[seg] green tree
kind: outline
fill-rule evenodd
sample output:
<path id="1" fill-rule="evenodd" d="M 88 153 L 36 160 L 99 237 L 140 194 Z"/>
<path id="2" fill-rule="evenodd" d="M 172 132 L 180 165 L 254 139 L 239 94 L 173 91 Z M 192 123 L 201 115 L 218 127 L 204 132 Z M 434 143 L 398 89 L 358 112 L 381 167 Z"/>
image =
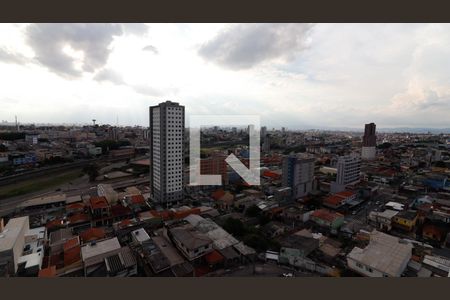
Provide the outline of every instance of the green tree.
<path id="1" fill-rule="evenodd" d="M 225 223 L 223 227 L 227 232 L 235 236 L 240 237 L 244 236 L 246 232 L 246 229 L 243 223 L 238 219 L 232 218 L 228 218 L 225 222 Z"/>
<path id="2" fill-rule="evenodd" d="M 245 215 L 249 217 L 258 217 L 260 215 L 261 211 L 261 209 L 260 209 L 255 205 L 250 206 L 247 210 L 246 209 Z"/>

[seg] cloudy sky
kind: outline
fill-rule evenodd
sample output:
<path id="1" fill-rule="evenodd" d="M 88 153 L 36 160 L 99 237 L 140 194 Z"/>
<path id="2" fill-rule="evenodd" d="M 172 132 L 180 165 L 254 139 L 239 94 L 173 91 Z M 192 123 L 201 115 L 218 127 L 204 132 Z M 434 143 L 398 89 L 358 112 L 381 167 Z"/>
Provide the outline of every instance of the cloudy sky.
<path id="1" fill-rule="evenodd" d="M 165 100 L 173 100 L 185 105 L 187 114 L 256 114 L 261 116 L 262 125 L 295 129 L 325 127 L 348 127 L 361 128 L 364 123 L 375 122 L 380 127 L 450 127 L 450 24 L 0 24 L 0 120 L 13 122 L 15 114 L 22 123 L 90 123 L 94 117 L 100 123 L 127 125 L 148 125 L 148 107 Z"/>

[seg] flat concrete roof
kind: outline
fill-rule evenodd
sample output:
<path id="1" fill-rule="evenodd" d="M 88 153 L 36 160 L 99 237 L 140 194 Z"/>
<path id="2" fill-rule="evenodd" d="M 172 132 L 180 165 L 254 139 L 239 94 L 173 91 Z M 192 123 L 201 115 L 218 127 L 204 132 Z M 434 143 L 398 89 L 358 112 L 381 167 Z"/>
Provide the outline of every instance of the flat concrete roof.
<path id="1" fill-rule="evenodd" d="M 25 226 L 27 231 L 29 228 L 29 220 L 28 216 L 24 216 L 26 217 L 13 218 L 9 220 L 4 229 L 0 234 L 0 252 L 7 251 L 11 250 L 13 248 L 16 241 L 19 237 L 20 232 L 22 231 Z"/>
<path id="2" fill-rule="evenodd" d="M 407 242 L 401 242 L 401 239 L 375 230 L 370 233 L 370 244 L 363 249 L 356 247 L 346 256 L 348 258 L 361 263 L 381 272 L 394 277 L 400 276 L 403 271 L 403 267 L 406 267 L 406 262 L 411 258 L 412 252 L 412 245 Z"/>
<path id="3" fill-rule="evenodd" d="M 86 260 L 100 255 L 119 250 L 121 249 L 121 246 L 116 236 L 113 238 L 101 241 L 95 243 L 91 243 L 84 245 L 81 249 L 81 256 L 83 261 L 87 261 Z"/>

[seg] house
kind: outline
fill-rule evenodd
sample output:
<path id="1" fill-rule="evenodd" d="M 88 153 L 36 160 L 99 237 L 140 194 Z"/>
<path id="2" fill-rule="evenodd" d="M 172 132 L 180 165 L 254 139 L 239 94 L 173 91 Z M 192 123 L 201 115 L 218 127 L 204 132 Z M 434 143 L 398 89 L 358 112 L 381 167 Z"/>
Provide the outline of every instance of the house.
<path id="1" fill-rule="evenodd" d="M 83 264 L 84 272 L 85 276 L 88 276 L 94 272 L 100 267 L 104 264 L 104 260 L 105 258 L 118 253 L 121 251 L 121 246 L 116 236 L 113 238 L 100 241 L 94 241 L 81 247 L 81 257 Z"/>
<path id="2" fill-rule="evenodd" d="M 112 219 L 111 207 L 108 201 L 105 197 L 101 196 L 102 197 L 96 197 L 96 196 L 90 198 L 89 202 L 91 215 L 92 215 L 92 220 L 93 226 L 101 226 L 106 225 L 110 223 Z"/>
<path id="3" fill-rule="evenodd" d="M 422 231 L 422 237 L 426 239 L 434 242 L 438 244 L 442 244 L 445 241 L 448 230 L 445 226 L 440 225 L 431 223 L 428 223 L 423 226 Z"/>
<path id="4" fill-rule="evenodd" d="M 393 217 L 392 222 L 393 227 L 394 227 L 410 232 L 414 230 L 418 216 L 416 211 L 412 211 L 408 210 L 409 211 L 402 211 L 397 214 Z"/>
<path id="5" fill-rule="evenodd" d="M 107 277 L 126 277 L 133 276 L 137 275 L 137 263 L 136 259 L 134 255 L 129 247 L 125 246 L 120 249 L 117 253 L 111 255 L 104 258 L 104 260 L 106 267 Z"/>
<path id="6" fill-rule="evenodd" d="M 287 264 L 294 258 L 301 258 L 305 257 L 313 251 L 319 247 L 319 240 L 312 237 L 307 237 L 300 235 L 292 234 L 280 240 L 281 247 L 279 257 L 279 262 Z"/>
<path id="7" fill-rule="evenodd" d="M 343 192 L 336 193 L 325 198 L 323 202 L 323 205 L 332 209 L 336 209 L 356 199 L 357 194 L 355 192 L 349 191 L 341 191 Z"/>
<path id="8" fill-rule="evenodd" d="M 216 191 L 212 194 L 212 198 L 216 201 L 218 208 L 225 211 L 230 211 L 233 206 L 234 202 L 234 196 L 231 192 L 220 189 Z"/>
<path id="9" fill-rule="evenodd" d="M 100 228 L 92 227 L 80 233 L 79 235 L 82 243 L 85 244 L 95 240 L 99 240 L 105 238 L 106 234 L 105 235 L 105 230 L 102 228 Z"/>
<path id="10" fill-rule="evenodd" d="M 318 209 L 313 212 L 310 216 L 310 220 L 320 226 L 329 229 L 333 232 L 337 232 L 338 229 L 343 225 L 344 221 L 344 217 L 342 214 L 330 211 L 326 209 Z"/>
<path id="11" fill-rule="evenodd" d="M 412 256 L 412 252 L 413 246 L 409 243 L 399 238 L 374 230 L 369 235 L 369 244 L 364 248 L 354 247 L 351 252 L 347 255 L 347 266 L 352 270 L 364 276 L 371 277 L 400 277 L 405 270 Z"/>
<path id="12" fill-rule="evenodd" d="M 169 230 L 170 235 L 175 245 L 186 258 L 190 261 L 194 260 L 208 253 L 213 251 L 212 245 L 213 241 L 205 234 L 199 232 L 195 229 L 190 226 L 188 227 L 176 227 Z"/>
<path id="13" fill-rule="evenodd" d="M 392 228 L 392 221 L 394 217 L 398 214 L 398 211 L 392 210 L 386 210 L 382 212 L 373 211 L 369 213 L 369 222 L 375 226 L 380 230 L 385 231 L 390 231 Z"/>
<path id="14" fill-rule="evenodd" d="M 295 221 L 306 222 L 310 219 L 309 218 L 312 213 L 312 211 L 306 211 L 303 206 L 297 205 L 293 205 L 282 208 L 281 216 L 285 222 L 290 222 Z"/>

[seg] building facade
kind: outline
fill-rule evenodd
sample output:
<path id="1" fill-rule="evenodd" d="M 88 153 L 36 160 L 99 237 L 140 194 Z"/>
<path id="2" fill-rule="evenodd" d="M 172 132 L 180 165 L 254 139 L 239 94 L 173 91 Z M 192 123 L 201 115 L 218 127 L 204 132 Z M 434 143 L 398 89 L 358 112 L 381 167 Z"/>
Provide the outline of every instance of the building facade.
<path id="1" fill-rule="evenodd" d="M 364 159 L 371 160 L 375 158 L 376 154 L 376 126 L 373 122 L 369 124 L 365 124 L 365 129 L 363 139 L 363 145 L 361 155 L 363 160 Z"/>
<path id="2" fill-rule="evenodd" d="M 315 158 L 304 156 L 295 155 L 291 155 L 283 158 L 283 166 L 282 179 L 283 187 L 290 187 L 292 191 L 292 196 L 294 199 L 306 196 L 306 195 L 312 191 L 313 182 L 314 176 L 314 172 Z"/>
<path id="3" fill-rule="evenodd" d="M 151 198 L 154 202 L 169 206 L 172 203 L 182 200 L 183 196 L 183 148 L 185 121 L 185 112 L 184 107 L 175 102 L 167 101 L 155 106 L 150 107 L 150 158 L 151 162 L 150 167 L 150 178 Z"/>
<path id="4" fill-rule="evenodd" d="M 331 190 L 332 193 L 337 193 L 345 190 L 346 185 L 353 185 L 359 182 L 360 180 L 361 162 L 361 158 L 356 155 L 352 154 L 348 155 L 339 157 L 337 164 L 337 168 L 336 181 L 332 183 Z"/>

